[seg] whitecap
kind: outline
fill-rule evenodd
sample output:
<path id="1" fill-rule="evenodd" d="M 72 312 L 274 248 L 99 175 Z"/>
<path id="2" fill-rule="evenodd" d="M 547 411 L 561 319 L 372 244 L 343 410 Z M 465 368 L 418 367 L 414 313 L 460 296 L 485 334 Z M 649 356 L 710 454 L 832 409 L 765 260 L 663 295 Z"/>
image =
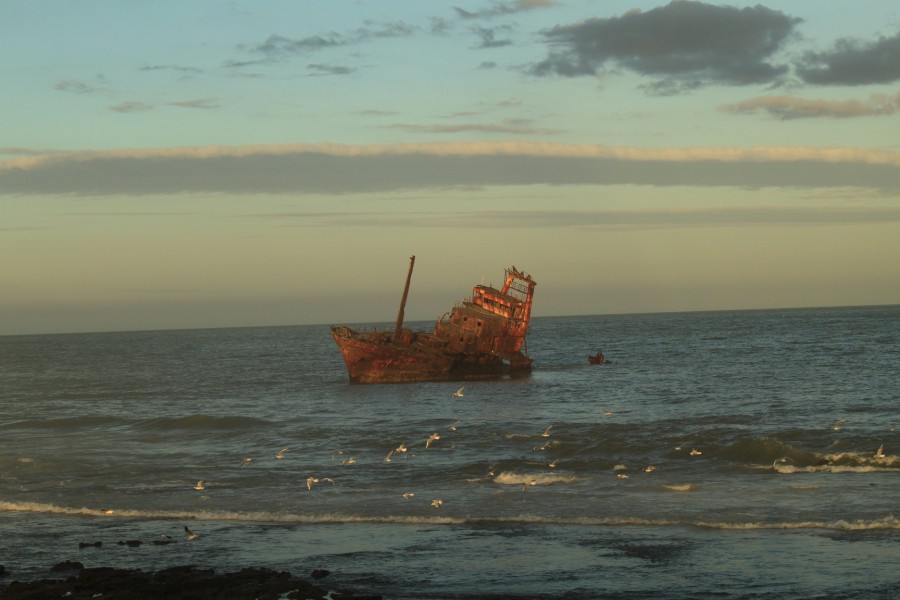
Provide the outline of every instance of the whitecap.
<path id="1" fill-rule="evenodd" d="M 689 483 L 687 484 L 675 484 L 663 485 L 662 487 L 669 490 L 679 492 L 685 492 L 694 491 L 698 488 L 697 484 Z"/>
<path id="2" fill-rule="evenodd" d="M 581 480 L 577 477 L 570 475 L 565 475 L 554 473 L 543 473 L 531 474 L 508 472 L 501 472 L 492 480 L 496 483 L 506 485 L 516 485 L 520 486 L 527 483 L 530 485 L 546 485 L 566 483 L 573 483 Z"/>

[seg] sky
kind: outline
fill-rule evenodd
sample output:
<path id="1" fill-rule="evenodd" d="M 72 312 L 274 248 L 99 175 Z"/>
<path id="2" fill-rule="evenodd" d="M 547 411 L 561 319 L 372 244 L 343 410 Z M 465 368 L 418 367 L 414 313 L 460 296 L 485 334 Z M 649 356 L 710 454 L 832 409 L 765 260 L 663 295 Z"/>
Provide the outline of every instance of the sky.
<path id="1" fill-rule="evenodd" d="M 626 0 L 559 0 L 197 1 L 2 0 L 0 12 L 0 335 L 272 325 L 394 322 L 411 254 L 417 257 L 405 313 L 407 320 L 434 321 L 481 283 L 499 285 L 508 266 L 528 271 L 537 282 L 534 316 L 900 304 L 900 6 L 894 0 L 725 2 Z"/>

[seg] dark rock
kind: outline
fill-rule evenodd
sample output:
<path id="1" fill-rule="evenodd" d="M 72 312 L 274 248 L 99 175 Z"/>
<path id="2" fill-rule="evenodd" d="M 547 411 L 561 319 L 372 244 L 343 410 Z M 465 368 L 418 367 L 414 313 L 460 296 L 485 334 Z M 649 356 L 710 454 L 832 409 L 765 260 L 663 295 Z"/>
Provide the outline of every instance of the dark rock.
<path id="1" fill-rule="evenodd" d="M 94 541 L 96 542 L 79 542 L 79 548 L 81 549 L 89 547 L 102 547 L 102 542 L 98 541 Z"/>
<path id="2" fill-rule="evenodd" d="M 311 577 L 316 580 L 322 579 L 326 577 L 330 574 L 330 571 L 323 569 L 314 569 L 311 574 Z"/>
<path id="3" fill-rule="evenodd" d="M 0 565 L 0 577 L 4 577 L 4 576 L 8 575 L 8 573 L 4 565 Z"/>
<path id="4" fill-rule="evenodd" d="M 54 597 L 58 598 L 87 599 L 99 597 L 121 600 L 154 600 L 161 598 L 176 600 L 211 600 L 225 598 L 232 600 L 274 600 L 280 598 L 299 599 L 322 598 L 326 595 L 324 590 L 306 581 L 295 578 L 288 572 L 257 568 L 246 568 L 234 573 L 217 574 L 211 569 L 202 569 L 190 565 L 169 568 L 154 572 L 103 567 L 81 569 L 78 575 L 64 580 L 45 580 L 30 582 L 12 582 L 6 588 L 0 587 L 0 597 L 4 600 L 41 600 Z M 380 595 L 359 595 L 335 592 L 341 600 L 381 600 Z M 328 572 L 318 568 L 317 572 Z"/>
<path id="5" fill-rule="evenodd" d="M 80 562 L 76 561 L 72 561 L 66 560 L 55 565 L 51 567 L 50 572 L 78 571 L 84 569 L 84 565 Z"/>
<path id="6" fill-rule="evenodd" d="M 137 547 L 141 545 L 143 541 L 139 540 L 127 540 L 123 541 L 120 541 L 116 543 L 119 545 L 126 545 L 130 547 Z"/>

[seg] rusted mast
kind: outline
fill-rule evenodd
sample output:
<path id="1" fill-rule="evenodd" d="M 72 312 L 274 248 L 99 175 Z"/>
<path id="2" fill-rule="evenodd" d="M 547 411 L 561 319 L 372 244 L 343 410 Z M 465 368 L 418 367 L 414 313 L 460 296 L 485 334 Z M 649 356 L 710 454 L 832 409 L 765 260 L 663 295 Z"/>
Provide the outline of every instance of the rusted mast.
<path id="1" fill-rule="evenodd" d="M 393 334 L 392 341 L 395 343 L 400 339 L 401 332 L 404 316 L 404 310 L 408 295 L 415 258 L 414 255 L 410 257 L 410 264 L 405 286 L 399 309 L 395 329 Z"/>

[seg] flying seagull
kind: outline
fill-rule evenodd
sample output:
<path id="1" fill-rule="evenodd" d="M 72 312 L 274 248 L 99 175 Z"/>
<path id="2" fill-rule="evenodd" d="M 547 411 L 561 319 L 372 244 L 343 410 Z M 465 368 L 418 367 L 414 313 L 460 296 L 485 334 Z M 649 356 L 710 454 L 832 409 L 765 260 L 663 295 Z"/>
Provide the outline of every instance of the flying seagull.
<path id="1" fill-rule="evenodd" d="M 242 467 L 251 462 L 252 462 L 253 459 L 249 457 L 245 457 L 239 465 L 239 467 Z"/>
<path id="2" fill-rule="evenodd" d="M 289 450 L 287 449 L 289 448 L 284 448 L 274 455 L 276 459 L 284 459 L 284 453 Z"/>
<path id="3" fill-rule="evenodd" d="M 430 446 L 432 442 L 440 439 L 440 438 L 439 434 L 435 432 L 429 436 L 426 442 L 426 449 Z"/>
<path id="4" fill-rule="evenodd" d="M 460 387 L 459 389 L 455 391 L 452 395 L 452 397 L 463 397 L 464 395 L 463 393 L 464 387 Z"/>
<path id="5" fill-rule="evenodd" d="M 441 499 L 434 499 L 430 502 L 432 506 L 439 509 L 442 506 L 443 502 Z"/>
<path id="6" fill-rule="evenodd" d="M 186 536 L 188 540 L 193 540 L 199 537 L 196 533 L 192 532 L 187 526 L 184 526 L 184 531 Z"/>
<path id="7" fill-rule="evenodd" d="M 205 489 L 204 480 L 200 479 L 194 487 L 194 489 L 200 491 Z"/>

